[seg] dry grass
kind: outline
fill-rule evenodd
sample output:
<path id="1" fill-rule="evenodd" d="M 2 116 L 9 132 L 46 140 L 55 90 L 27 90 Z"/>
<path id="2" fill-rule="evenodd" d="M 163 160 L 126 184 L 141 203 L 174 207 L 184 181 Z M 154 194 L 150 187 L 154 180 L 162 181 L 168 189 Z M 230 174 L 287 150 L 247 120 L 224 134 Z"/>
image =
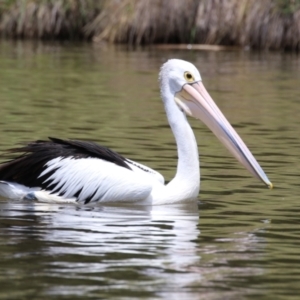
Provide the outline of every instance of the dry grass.
<path id="1" fill-rule="evenodd" d="M 300 43 L 300 9 L 288 12 L 282 10 L 280 5 L 276 1 L 268 0 L 256 1 L 258 0 L 215 0 L 213 1 L 201 1 L 196 18 L 196 26 L 197 30 L 196 37 L 196 42 L 213 44 L 234 45 L 239 45 L 245 47 L 265 49 L 299 49 Z"/>
<path id="2" fill-rule="evenodd" d="M 95 41 L 104 40 L 133 44 L 166 43 L 195 43 L 221 45 L 238 45 L 244 47 L 264 49 L 286 49 L 299 50 L 300 46 L 300 0 L 194 0 L 176 1 L 154 0 L 129 0 L 117 1 L 107 0 L 102 11 L 95 20 L 86 26 L 87 33 L 93 36 Z"/>
<path id="3" fill-rule="evenodd" d="M 13 1 L 11 0 L 1 4 L 1 13 L 0 32 L 5 36 L 23 38 L 80 38 L 85 37 L 84 26 L 98 15 L 103 1 L 83 0 L 38 0 L 34 1 L 24 0 Z M 11 3 L 9 6 L 7 2 Z"/>
<path id="4" fill-rule="evenodd" d="M 95 35 L 95 40 L 100 40 L 104 39 L 113 42 L 124 42 L 134 44 L 161 42 L 176 42 L 180 43 L 185 42 L 191 42 L 191 36 L 187 36 L 194 24 L 198 5 L 196 0 L 175 1 L 153 0 L 133 0 L 113 1 L 107 0 L 104 5 L 104 9 L 94 21 L 86 27 L 87 33 Z"/>
<path id="5" fill-rule="evenodd" d="M 96 41 L 106 40 L 111 42 L 126 43 L 134 45 L 156 43 L 197 43 L 219 45 L 235 45 L 244 47 L 264 49 L 285 49 L 300 50 L 300 0 L 181 0 L 47 0 L 14 0 L 6 1 L 6 6 L 2 5 L 0 0 L 0 14 L 2 10 L 0 22 L 0 30 L 4 36 L 31 38 L 92 38 Z"/>

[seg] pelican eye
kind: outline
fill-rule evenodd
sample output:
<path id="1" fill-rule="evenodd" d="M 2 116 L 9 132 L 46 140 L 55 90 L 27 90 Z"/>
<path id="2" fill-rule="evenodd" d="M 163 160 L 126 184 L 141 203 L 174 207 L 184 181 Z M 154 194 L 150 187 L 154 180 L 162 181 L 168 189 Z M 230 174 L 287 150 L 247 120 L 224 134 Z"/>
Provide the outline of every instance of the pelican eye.
<path id="1" fill-rule="evenodd" d="M 191 73 L 187 71 L 187 72 L 184 73 L 184 77 L 187 82 L 194 82 L 195 81 L 194 77 Z"/>

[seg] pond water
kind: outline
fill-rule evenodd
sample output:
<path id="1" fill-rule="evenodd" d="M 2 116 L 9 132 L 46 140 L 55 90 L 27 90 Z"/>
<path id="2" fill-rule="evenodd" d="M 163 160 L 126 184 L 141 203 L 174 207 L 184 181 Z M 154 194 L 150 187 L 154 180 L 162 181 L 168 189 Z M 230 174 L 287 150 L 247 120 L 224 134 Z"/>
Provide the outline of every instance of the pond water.
<path id="1" fill-rule="evenodd" d="M 274 190 L 269 190 L 237 163 L 204 125 L 195 120 L 190 120 L 198 141 L 201 161 L 201 190 L 198 203 L 187 205 L 148 207 L 122 207 L 61 205 L 32 202 L 0 201 L 0 299 L 253 299 L 298 299 L 300 292 L 300 200 L 299 165 L 300 91 L 300 56 L 290 54 L 235 51 L 221 52 L 146 49 L 129 51 L 123 47 L 86 44 L 46 44 L 30 42 L 0 42 L 0 151 L 19 143 L 36 139 L 45 139 L 49 136 L 93 140 L 110 147 L 126 156 L 158 170 L 169 180 L 174 176 L 176 167 L 176 149 L 173 137 L 167 123 L 159 95 L 157 76 L 160 65 L 169 58 L 181 58 L 193 62 L 199 69 L 206 87 L 220 108 L 243 138 L 275 186 Z"/>

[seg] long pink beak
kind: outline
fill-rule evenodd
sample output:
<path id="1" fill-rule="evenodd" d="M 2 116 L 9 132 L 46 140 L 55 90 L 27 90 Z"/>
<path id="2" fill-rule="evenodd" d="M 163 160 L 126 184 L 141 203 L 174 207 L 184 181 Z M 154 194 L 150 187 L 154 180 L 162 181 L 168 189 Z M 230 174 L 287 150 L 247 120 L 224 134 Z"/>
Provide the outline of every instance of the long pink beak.
<path id="1" fill-rule="evenodd" d="M 230 152 L 253 176 L 263 181 L 270 189 L 274 187 L 250 151 L 240 137 L 227 120 L 208 93 L 201 81 L 190 84 L 185 84 L 182 90 L 175 95 L 175 100 L 180 107 L 189 115 L 203 121 L 207 126 Z"/>

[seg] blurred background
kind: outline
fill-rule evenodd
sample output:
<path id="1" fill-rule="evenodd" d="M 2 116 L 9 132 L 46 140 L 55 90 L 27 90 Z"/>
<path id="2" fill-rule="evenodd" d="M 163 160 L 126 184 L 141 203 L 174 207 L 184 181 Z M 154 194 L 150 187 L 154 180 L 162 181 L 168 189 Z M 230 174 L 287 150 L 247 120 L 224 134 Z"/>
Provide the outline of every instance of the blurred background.
<path id="1" fill-rule="evenodd" d="M 217 45 L 227 45 L 258 49 L 299 50 L 300 28 L 300 0 L 294 0 L 187 0 L 183 1 L 177 0 L 169 1 L 161 0 L 24 0 L 0 0 L 0 33 L 5 37 L 17 38 L 85 40 L 117 42 L 132 45 L 143 45 L 157 43 L 191 43 Z"/>

